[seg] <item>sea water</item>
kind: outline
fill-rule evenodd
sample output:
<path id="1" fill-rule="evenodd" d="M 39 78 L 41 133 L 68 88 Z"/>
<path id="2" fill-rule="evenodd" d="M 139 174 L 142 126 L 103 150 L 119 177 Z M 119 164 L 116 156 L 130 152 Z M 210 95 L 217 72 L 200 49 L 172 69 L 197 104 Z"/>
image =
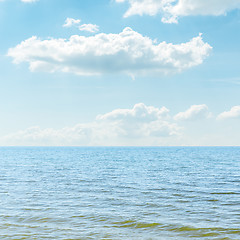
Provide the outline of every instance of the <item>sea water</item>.
<path id="1" fill-rule="evenodd" d="M 0 149 L 0 239 L 38 239 L 128 239 L 158 239 L 240 239 L 240 148 L 236 147 L 120 147 L 47 147 L 25 148 L 7 147 Z"/>

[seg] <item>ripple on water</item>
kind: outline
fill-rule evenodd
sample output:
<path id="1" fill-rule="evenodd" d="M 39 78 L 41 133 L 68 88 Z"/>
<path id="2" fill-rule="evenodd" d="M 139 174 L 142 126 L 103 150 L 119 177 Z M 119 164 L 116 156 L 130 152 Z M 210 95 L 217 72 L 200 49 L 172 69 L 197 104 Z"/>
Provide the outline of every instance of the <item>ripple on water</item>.
<path id="1" fill-rule="evenodd" d="M 0 214 L 0 239 L 8 240 L 33 239 L 41 240 L 46 239 L 82 240 L 97 239 L 166 240 L 207 239 L 240 239 L 239 200 L 240 191 L 239 178 L 239 162 L 240 148 L 174 148 L 3 148 L 0 157 L 0 199 L 1 203 Z"/>

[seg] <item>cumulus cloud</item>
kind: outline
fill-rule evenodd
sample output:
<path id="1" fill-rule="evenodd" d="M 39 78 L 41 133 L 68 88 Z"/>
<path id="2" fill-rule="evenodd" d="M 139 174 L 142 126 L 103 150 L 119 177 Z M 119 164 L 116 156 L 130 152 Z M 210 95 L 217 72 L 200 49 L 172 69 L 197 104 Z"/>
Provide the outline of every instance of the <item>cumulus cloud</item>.
<path id="1" fill-rule="evenodd" d="M 14 48 L 9 49 L 7 56 L 12 57 L 15 64 L 25 62 L 29 63 L 29 67 L 31 71 L 62 72 L 69 72 L 81 75 L 94 75 L 106 73 L 126 73 L 131 75 L 146 74 L 163 74 L 176 73 L 200 64 L 209 54 L 212 48 L 209 44 L 203 41 L 201 34 L 185 43 L 175 45 L 171 43 L 162 42 L 158 44 L 154 41 L 134 31 L 130 28 L 125 28 L 120 34 L 109 34 L 101 33 L 90 37 L 75 35 L 71 36 L 69 40 L 63 39 L 54 39 L 42 40 L 34 36 L 22 42 Z"/>
<path id="2" fill-rule="evenodd" d="M 79 19 L 68 18 L 65 20 L 65 24 L 64 22 L 63 27 L 71 27 L 75 25 L 77 25 L 82 21 Z"/>
<path id="3" fill-rule="evenodd" d="M 102 115 L 97 116 L 97 120 L 106 122 L 113 123 L 118 127 L 119 131 L 122 135 L 130 137 L 141 136 L 145 136 L 145 137 L 154 135 L 159 136 L 166 136 L 173 135 L 177 133 L 177 128 L 175 124 L 171 124 L 167 121 L 168 117 L 169 110 L 167 108 L 163 107 L 160 109 L 150 106 L 146 106 L 143 102 L 135 105 L 132 109 L 117 109 L 109 113 Z"/>
<path id="4" fill-rule="evenodd" d="M 218 115 L 217 119 L 219 120 L 228 119 L 236 118 L 240 118 L 240 106 L 235 106 L 233 107 L 232 107 L 230 111 L 226 111 Z"/>
<path id="5" fill-rule="evenodd" d="M 26 3 L 30 3 L 38 1 L 39 0 L 21 0 L 21 1 Z"/>
<path id="6" fill-rule="evenodd" d="M 169 23 L 177 22 L 178 17 L 183 16 L 206 15 L 210 15 L 217 16 L 226 14 L 229 11 L 240 8 L 240 0 L 210 0 L 206 1 L 202 0 L 114 0 L 117 2 L 128 2 L 130 5 L 130 7 L 125 14 L 124 17 L 128 17 L 134 15 L 144 15 L 142 14 L 151 15 L 162 14 L 162 21 Z"/>
<path id="7" fill-rule="evenodd" d="M 85 31 L 89 32 L 94 33 L 99 31 L 99 26 L 95 24 L 83 24 L 79 26 L 79 30 L 81 31 Z"/>
<path id="8" fill-rule="evenodd" d="M 27 3 L 31 3 L 39 1 L 37 0 L 21 0 L 21 2 Z M 6 1 L 4 0 L 0 0 L 0 2 Z"/>
<path id="9" fill-rule="evenodd" d="M 170 5 L 171 2 L 175 2 L 172 0 L 114 0 L 119 3 L 125 2 L 129 2 L 130 6 L 130 7 L 124 15 L 124 17 L 128 17 L 134 15 L 142 15 L 144 14 L 153 16 L 160 12 L 162 12 L 165 7 Z"/>
<path id="10" fill-rule="evenodd" d="M 188 109 L 184 112 L 181 112 L 174 116 L 174 119 L 177 121 L 199 120 L 200 119 L 209 118 L 211 115 L 207 106 L 208 105 L 203 104 L 201 105 L 193 105 Z"/>
<path id="11" fill-rule="evenodd" d="M 48 129 L 42 129 L 39 127 L 34 127 L 8 135 L 1 139 L 0 142 L 6 145 L 84 145 L 144 145 L 150 142 L 156 144 L 159 139 L 165 139 L 178 134 L 180 128 L 175 124 L 168 121 L 168 114 L 169 110 L 164 107 L 160 109 L 140 103 L 135 105 L 132 109 L 117 109 L 109 113 L 97 116 L 96 121 L 85 124 L 79 124 L 72 127 L 66 127 L 58 130 L 50 128 Z"/>
<path id="12" fill-rule="evenodd" d="M 81 31 L 86 31 L 92 33 L 98 32 L 99 30 L 99 26 L 95 24 L 80 24 L 81 20 L 80 19 L 68 18 L 65 20 L 65 24 L 64 22 L 63 27 L 74 27 L 72 26 L 79 27 L 77 28 Z"/>
<path id="13" fill-rule="evenodd" d="M 134 122 L 138 121 L 145 122 L 168 118 L 169 111 L 166 107 L 162 107 L 161 109 L 151 106 L 147 106 L 142 103 L 140 103 L 135 105 L 132 109 L 117 109 L 113 111 L 106 114 L 97 116 L 98 121 L 99 120 L 112 120 L 116 121 L 120 120 L 124 120 L 129 123 L 133 121 Z"/>

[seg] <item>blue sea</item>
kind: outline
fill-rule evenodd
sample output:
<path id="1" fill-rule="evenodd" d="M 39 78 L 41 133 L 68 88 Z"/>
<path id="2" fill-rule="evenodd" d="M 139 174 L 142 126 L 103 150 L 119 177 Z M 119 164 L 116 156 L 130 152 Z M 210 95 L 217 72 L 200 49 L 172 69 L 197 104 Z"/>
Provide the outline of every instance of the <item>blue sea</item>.
<path id="1" fill-rule="evenodd" d="M 0 152 L 0 239 L 14 240 L 27 239 L 31 240 L 52 239 L 79 239 L 83 240 L 94 239 L 134 240 L 203 239 L 240 239 L 240 147 L 86 147 L 1 147 Z"/>

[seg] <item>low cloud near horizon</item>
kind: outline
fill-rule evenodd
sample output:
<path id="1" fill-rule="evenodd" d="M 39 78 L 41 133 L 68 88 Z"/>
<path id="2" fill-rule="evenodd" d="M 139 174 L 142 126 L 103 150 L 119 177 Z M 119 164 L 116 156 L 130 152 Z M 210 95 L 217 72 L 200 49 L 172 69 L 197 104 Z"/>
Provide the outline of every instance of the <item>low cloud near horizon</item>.
<path id="1" fill-rule="evenodd" d="M 170 110 L 165 107 L 158 108 L 153 106 L 147 106 L 143 103 L 139 103 L 128 109 L 116 109 L 110 112 L 97 116 L 94 121 L 85 124 L 80 123 L 71 127 L 66 127 L 59 129 L 47 128 L 43 129 L 37 126 L 28 128 L 5 136 L 0 138 L 0 145 L 5 146 L 154 146 L 189 145 L 189 136 L 184 135 L 188 127 L 188 123 L 194 123 L 198 120 L 208 119 L 213 122 L 217 120 L 208 116 L 211 115 L 206 104 L 198 105 L 193 105 L 184 112 L 180 112 L 173 117 L 170 114 Z M 240 116 L 240 106 L 232 108 L 231 112 L 224 112 L 219 115 L 217 119 L 221 116 L 225 118 Z M 208 132 L 204 133 L 200 133 L 204 136 L 210 134 Z M 192 145 L 197 144 L 190 141 Z"/>
<path id="2" fill-rule="evenodd" d="M 178 135 L 180 128 L 174 123 L 168 119 L 168 109 L 164 107 L 160 109 L 151 106 L 147 106 L 142 103 L 134 105 L 132 109 L 116 109 L 111 112 L 97 116 L 95 121 L 84 124 L 78 124 L 72 127 L 66 127 L 58 130 L 50 128 L 46 129 L 42 129 L 39 127 L 32 127 L 6 136 L 0 139 L 0 143 L 4 145 L 9 145 L 50 146 L 48 145 L 57 146 L 69 146 L 82 145 L 86 146 L 103 145 L 124 145 L 125 143 L 131 145 L 145 145 L 157 143 L 163 139 Z"/>

